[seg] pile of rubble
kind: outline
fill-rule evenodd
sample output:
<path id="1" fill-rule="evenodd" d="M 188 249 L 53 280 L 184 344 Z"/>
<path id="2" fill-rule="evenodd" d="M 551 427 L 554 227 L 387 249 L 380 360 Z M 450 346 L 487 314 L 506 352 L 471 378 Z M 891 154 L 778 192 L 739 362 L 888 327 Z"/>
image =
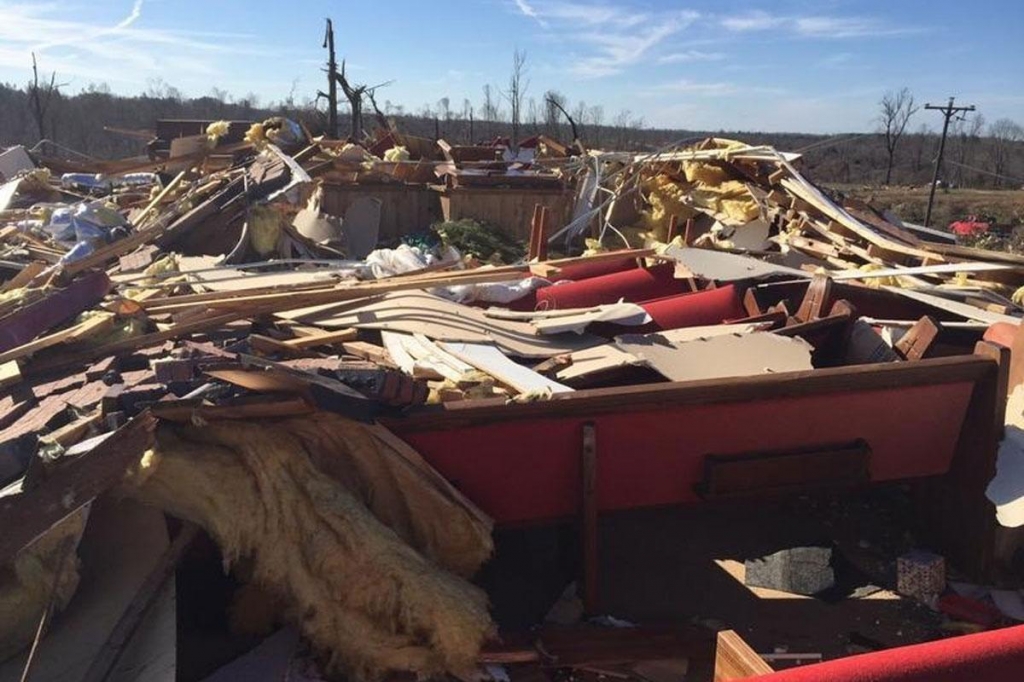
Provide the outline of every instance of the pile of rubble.
<path id="1" fill-rule="evenodd" d="M 311 138 L 290 120 L 250 126 L 221 122 L 150 145 L 151 158 L 93 164 L 40 157 L 0 186 L 0 484 L 0 564 L 11 565 L 0 588 L 0 651 L 30 670 L 47 624 L 73 601 L 84 568 L 77 552 L 95 507 L 110 496 L 157 509 L 176 521 L 152 569 L 99 636 L 79 645 L 86 679 L 107 679 L 199 528 L 213 539 L 236 580 L 261 592 L 263 605 L 307 641 L 322 673 L 372 679 L 391 672 L 470 677 L 483 665 L 524 663 L 591 671 L 615 645 L 603 631 L 573 641 L 549 632 L 532 644 L 497 646 L 486 593 L 471 580 L 493 553 L 492 526 L 573 516 L 581 504 L 589 533 L 599 511 L 831 485 L 942 478 L 931 513 L 960 518 L 945 554 L 987 572 L 994 520 L 983 491 L 995 467 L 998 361 L 1016 341 L 1024 258 L 935 242 L 865 205 L 827 194 L 799 174 L 796 156 L 719 139 L 642 155 L 574 150 L 542 141 L 534 159 L 504 158 L 501 147 L 433 147 L 391 131 L 367 147 Z M 565 207 L 535 205 L 522 260 L 494 245 L 480 254 L 455 227 L 380 249 L 381 201 L 364 202 L 337 216 L 324 210 L 327 185 L 372 186 L 409 187 L 570 192 Z M 748 403 L 748 435 L 690 431 L 686 466 L 673 464 L 651 427 L 670 430 L 667 410 L 701 407 L 708 429 L 739 401 Z M 635 659 L 656 641 L 678 654 L 706 636 L 636 631 L 614 639 Z M 823 413 L 799 435 L 777 424 L 816 406 Z M 888 398 L 904 400 L 902 421 L 886 419 Z M 601 432 L 601 465 L 585 458 L 595 440 Z M 573 477 L 601 471 L 581 493 Z M 721 650 L 747 649 L 719 636 Z M 582 465 L 573 438 L 583 428 Z"/>

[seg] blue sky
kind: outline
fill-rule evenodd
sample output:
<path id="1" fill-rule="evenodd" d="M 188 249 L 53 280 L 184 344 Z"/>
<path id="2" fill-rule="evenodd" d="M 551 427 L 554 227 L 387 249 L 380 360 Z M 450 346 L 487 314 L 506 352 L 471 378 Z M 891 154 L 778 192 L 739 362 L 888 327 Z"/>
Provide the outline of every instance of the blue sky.
<path id="1" fill-rule="evenodd" d="M 1024 124 L 1024 0 L 753 1 L 581 0 L 387 0 L 383 2 L 234 0 L 41 0 L 0 0 L 0 81 L 22 84 L 30 77 L 30 52 L 35 51 L 44 71 L 55 69 L 73 92 L 101 82 L 120 93 L 146 92 L 158 78 L 189 95 L 207 94 L 215 87 L 240 97 L 253 92 L 264 102 L 293 95 L 301 102 L 321 88 L 323 17 L 334 17 L 339 57 L 347 58 L 351 80 L 373 84 L 395 78 L 378 96 L 417 111 L 447 95 L 456 109 L 468 97 L 479 110 L 484 84 L 504 87 L 515 47 L 527 51 L 529 94 L 539 100 L 549 87 L 603 109 L 606 124 L 625 108 L 651 126 L 701 129 L 836 132 L 872 130 L 880 97 L 888 89 L 909 86 L 919 101 L 944 102 L 949 95 L 976 105 L 989 122 L 1006 116 Z M 920 112 L 910 126 L 940 121 L 938 114 Z"/>

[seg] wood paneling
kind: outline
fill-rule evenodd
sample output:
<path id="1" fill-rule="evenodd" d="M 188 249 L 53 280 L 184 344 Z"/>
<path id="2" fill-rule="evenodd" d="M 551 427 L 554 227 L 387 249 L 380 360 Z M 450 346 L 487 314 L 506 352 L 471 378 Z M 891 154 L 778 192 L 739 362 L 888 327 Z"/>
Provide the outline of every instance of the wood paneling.
<path id="1" fill-rule="evenodd" d="M 324 183 L 323 190 L 322 210 L 327 214 L 343 217 L 348 207 L 357 199 L 364 196 L 375 197 L 381 200 L 381 220 L 379 238 L 381 242 L 395 241 L 405 235 L 424 230 L 442 217 L 437 192 L 426 186 L 414 186 L 397 183 L 393 184 L 340 184 Z"/>
<path id="2" fill-rule="evenodd" d="M 568 222 L 573 196 L 572 190 L 529 188 L 484 188 L 459 187 L 439 189 L 441 209 L 445 220 L 457 220 L 468 218 L 496 226 L 511 236 L 525 241 L 529 239 L 534 207 L 539 204 L 548 208 L 551 233 L 558 230 Z"/>

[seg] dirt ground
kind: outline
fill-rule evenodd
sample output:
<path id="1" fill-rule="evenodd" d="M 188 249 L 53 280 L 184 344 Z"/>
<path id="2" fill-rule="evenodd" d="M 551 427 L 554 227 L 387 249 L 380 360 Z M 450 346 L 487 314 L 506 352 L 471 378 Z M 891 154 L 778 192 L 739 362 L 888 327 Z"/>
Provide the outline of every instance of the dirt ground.
<path id="1" fill-rule="evenodd" d="M 942 230 L 952 222 L 974 214 L 992 221 L 999 227 L 1008 228 L 1024 226 L 1024 189 L 1012 190 L 940 189 L 936 192 L 931 226 Z M 903 220 L 923 225 L 928 199 L 928 187 L 875 187 L 859 185 L 834 185 L 834 189 L 847 195 L 866 201 L 877 208 L 891 210 Z"/>

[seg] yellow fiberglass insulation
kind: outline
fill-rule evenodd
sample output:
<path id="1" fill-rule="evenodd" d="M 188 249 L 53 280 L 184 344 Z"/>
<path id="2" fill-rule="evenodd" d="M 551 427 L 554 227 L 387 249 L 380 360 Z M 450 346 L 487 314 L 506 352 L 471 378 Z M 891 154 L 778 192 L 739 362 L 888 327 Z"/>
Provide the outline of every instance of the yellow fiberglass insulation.
<path id="1" fill-rule="evenodd" d="M 284 603 L 284 617 L 297 625 L 327 661 L 328 668 L 361 679 L 376 679 L 391 671 L 409 671 L 422 678 L 444 673 L 463 675 L 474 669 L 480 646 L 494 632 L 484 592 L 423 556 L 374 515 L 346 479 L 359 480 L 363 464 L 345 463 L 352 471 L 335 478 L 316 465 L 335 456 L 345 458 L 346 437 L 323 434 L 330 422 L 294 420 L 264 424 L 215 422 L 205 426 L 160 427 L 156 448 L 146 455 L 127 488 L 133 497 L 203 526 L 219 544 L 227 567 L 243 560 L 254 583 Z M 306 444 L 319 443 L 328 449 L 312 457 Z M 382 490 L 401 481 L 374 481 Z"/>
<path id="2" fill-rule="evenodd" d="M 643 212 L 642 226 L 651 240 L 661 242 L 667 241 L 669 224 L 674 214 L 680 222 L 696 215 L 694 209 L 683 202 L 688 190 L 666 174 L 659 174 L 644 181 L 642 187 L 643 193 L 651 207 Z"/>
<path id="3" fill-rule="evenodd" d="M 33 543 L 20 551 L 8 566 L 0 568 L 0 661 L 6 660 L 33 642 L 43 612 L 49 604 L 56 574 L 61 570 L 56 582 L 55 607 L 58 612 L 69 603 L 79 584 L 79 561 L 74 546 L 66 547 L 67 543 L 76 544 L 84 528 L 86 515 L 82 508 L 57 524 Z"/>

